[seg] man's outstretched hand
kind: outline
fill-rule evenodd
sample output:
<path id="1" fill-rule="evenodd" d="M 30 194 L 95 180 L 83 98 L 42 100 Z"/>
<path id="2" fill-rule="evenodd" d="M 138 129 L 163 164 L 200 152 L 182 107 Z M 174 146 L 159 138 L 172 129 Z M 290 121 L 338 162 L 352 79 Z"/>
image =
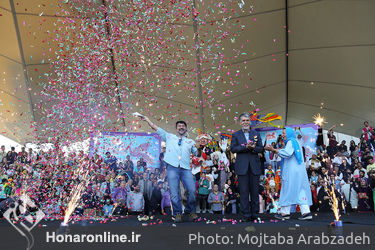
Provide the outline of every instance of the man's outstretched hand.
<path id="1" fill-rule="evenodd" d="M 153 123 L 151 121 L 148 117 L 141 114 L 137 112 L 133 113 L 133 115 L 139 117 L 140 121 L 144 121 L 148 123 L 150 127 L 154 130 L 158 130 L 158 127 Z"/>

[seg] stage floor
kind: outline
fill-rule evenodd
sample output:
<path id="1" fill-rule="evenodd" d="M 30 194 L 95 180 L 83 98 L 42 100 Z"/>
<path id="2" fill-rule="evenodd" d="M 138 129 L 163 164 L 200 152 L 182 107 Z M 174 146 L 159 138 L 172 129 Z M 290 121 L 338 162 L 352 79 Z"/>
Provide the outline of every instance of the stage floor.
<path id="1" fill-rule="evenodd" d="M 334 220 L 334 213 L 313 213 L 313 220 L 309 221 L 302 221 L 298 220 L 299 214 L 292 214 L 291 219 L 282 221 L 274 218 L 274 215 L 270 214 L 261 214 L 262 223 L 248 222 L 243 221 L 243 217 L 240 215 L 221 215 L 206 213 L 204 214 L 198 214 L 198 219 L 193 222 L 189 221 L 187 214 L 183 216 L 183 223 L 175 223 L 170 216 L 157 215 L 145 221 L 139 221 L 137 215 L 131 215 L 119 217 L 96 220 L 89 220 L 70 222 L 71 225 L 92 226 L 99 226 L 103 224 L 117 226 L 125 226 L 127 225 L 132 227 L 137 226 L 204 226 L 233 226 L 256 225 L 260 226 L 264 225 L 283 226 L 285 227 L 298 225 L 299 226 L 329 226 Z M 375 226 L 375 215 L 374 211 L 369 213 L 353 213 L 341 215 L 340 220 L 347 226 Z M 42 220 L 39 226 L 58 226 L 62 221 L 50 220 Z M 0 227 L 6 227 L 10 225 L 3 217 L 0 221 Z"/>
<path id="2" fill-rule="evenodd" d="M 333 213 L 315 213 L 312 221 L 301 221 L 297 219 L 300 214 L 294 214 L 290 220 L 275 222 L 273 215 L 267 214 L 262 215 L 263 223 L 241 222 L 242 217 L 238 215 L 227 215 L 199 214 L 198 220 L 194 222 L 187 222 L 188 216 L 183 217 L 185 222 L 175 224 L 170 216 L 157 216 L 146 221 L 139 221 L 137 216 L 129 216 L 125 218 L 78 221 L 70 221 L 68 228 L 63 230 L 63 235 L 91 235 L 108 233 L 121 235 L 126 234 L 129 238 L 136 233 L 141 236 L 139 242 L 129 241 L 125 243 L 87 243 L 51 242 L 49 235 L 61 233 L 60 220 L 42 220 L 31 232 L 35 241 L 33 249 L 50 250 L 71 249 L 88 249 L 92 250 L 113 249 L 132 249 L 136 248 L 157 250 L 182 249 L 192 250 L 211 249 L 247 249 L 251 248 L 260 249 L 315 249 L 326 250 L 341 249 L 339 250 L 358 248 L 362 250 L 373 249 L 375 241 L 375 213 L 354 213 L 340 216 L 344 226 L 338 229 L 330 225 L 334 219 Z M 337 245 L 333 243 L 299 243 L 300 236 L 322 238 L 322 235 L 334 236 L 343 235 L 352 235 L 360 237 L 365 234 L 372 240 L 369 244 L 349 245 Z M 4 249 L 25 249 L 26 240 L 7 220 L 0 219 L 0 242 Z M 273 243 L 265 238 L 266 234 L 269 240 L 272 237 L 289 237 L 293 239 L 293 244 L 289 245 L 278 240 Z M 229 238 L 231 246 L 222 244 L 221 239 Z M 256 241 L 247 242 L 241 241 L 247 236 Z M 208 240 L 214 238 L 218 241 L 207 244 Z M 189 241 L 193 238 L 201 240 Z M 17 222 L 17 227 L 22 229 Z"/>

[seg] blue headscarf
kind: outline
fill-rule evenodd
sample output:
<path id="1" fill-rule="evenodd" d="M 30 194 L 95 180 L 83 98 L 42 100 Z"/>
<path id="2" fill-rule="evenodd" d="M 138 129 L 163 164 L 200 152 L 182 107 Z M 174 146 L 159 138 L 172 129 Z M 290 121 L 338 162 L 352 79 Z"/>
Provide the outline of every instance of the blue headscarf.
<path id="1" fill-rule="evenodd" d="M 302 150 L 296 138 L 296 136 L 294 130 L 291 128 L 286 128 L 286 137 L 285 146 L 290 140 L 292 143 L 294 151 L 294 155 L 296 156 L 298 164 L 300 164 L 304 161 L 303 160 Z"/>

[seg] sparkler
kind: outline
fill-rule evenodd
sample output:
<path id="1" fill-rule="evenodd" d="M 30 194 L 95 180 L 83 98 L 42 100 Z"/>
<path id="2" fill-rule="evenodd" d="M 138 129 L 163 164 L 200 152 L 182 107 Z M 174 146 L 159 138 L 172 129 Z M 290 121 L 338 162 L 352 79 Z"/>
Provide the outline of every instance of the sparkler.
<path id="1" fill-rule="evenodd" d="M 330 184 L 330 188 L 326 186 L 325 189 L 326 193 L 327 193 L 329 198 L 329 202 L 331 206 L 331 208 L 334 213 L 335 219 L 334 224 L 338 226 L 341 225 L 342 227 L 342 224 L 340 220 L 339 220 L 341 216 L 340 213 L 339 204 L 334 188 L 335 183 Z M 324 180 L 327 184 L 328 182 L 326 176 L 325 178 L 324 176 Z"/>
<path id="2" fill-rule="evenodd" d="M 333 210 L 335 216 L 335 220 L 338 221 L 339 221 L 340 216 L 341 216 L 339 212 L 339 206 L 338 202 L 334 189 L 333 185 L 331 185 L 331 189 L 329 190 L 331 205 L 332 210 Z"/>
<path id="3" fill-rule="evenodd" d="M 88 184 L 90 179 L 89 172 L 89 170 L 81 175 L 81 180 L 79 184 L 71 191 L 70 199 L 68 205 L 68 206 L 65 212 L 64 221 L 61 225 L 68 225 L 68 223 L 72 214 L 78 205 L 81 197 L 84 190 Z M 78 169 L 79 169 L 79 173 L 83 173 L 83 168 L 90 164 L 90 161 L 86 159 L 82 161 Z"/>
<path id="4" fill-rule="evenodd" d="M 113 214 L 115 210 L 118 206 L 120 204 L 116 203 L 115 203 L 111 213 L 111 217 L 113 217 Z"/>
<path id="5" fill-rule="evenodd" d="M 314 122 L 316 124 L 320 126 L 321 127 L 323 123 L 327 123 L 325 122 L 325 118 L 318 113 L 318 114 L 313 116 Z"/>

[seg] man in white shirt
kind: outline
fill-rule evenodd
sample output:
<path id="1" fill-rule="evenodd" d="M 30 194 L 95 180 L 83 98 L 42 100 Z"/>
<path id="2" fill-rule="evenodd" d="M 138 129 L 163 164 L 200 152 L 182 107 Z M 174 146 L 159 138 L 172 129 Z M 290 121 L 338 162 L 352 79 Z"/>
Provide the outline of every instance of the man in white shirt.
<path id="1" fill-rule="evenodd" d="M 191 170 L 190 163 L 191 153 L 195 156 L 201 153 L 201 145 L 200 141 L 195 141 L 187 138 L 186 134 L 187 132 L 187 125 L 185 121 L 176 121 L 176 133 L 169 133 L 156 125 L 147 117 L 139 114 L 137 114 L 141 120 L 147 122 L 150 127 L 160 136 L 162 141 L 165 141 L 166 145 L 166 151 L 164 157 L 164 161 L 167 168 L 167 177 L 171 195 L 171 200 L 173 211 L 173 216 L 175 216 L 175 223 L 182 222 L 182 205 L 179 194 L 180 188 L 180 182 L 182 182 L 184 187 L 187 191 L 187 204 L 184 211 L 189 214 L 189 218 L 192 220 L 199 218 L 195 212 L 196 208 L 195 206 L 196 200 L 195 191 L 195 182 Z"/>
<path id="2" fill-rule="evenodd" d="M 320 168 L 321 166 L 321 162 L 318 160 L 316 155 L 314 154 L 313 154 L 311 159 L 308 161 L 308 165 L 311 170 L 316 170 Z"/>
<path id="3" fill-rule="evenodd" d="M 337 155 L 336 153 L 335 157 L 332 162 L 333 164 L 340 165 L 342 164 L 342 156 L 341 152 L 337 152 Z"/>
<path id="4" fill-rule="evenodd" d="M 357 193 L 351 185 L 352 185 L 351 180 L 350 178 L 346 178 L 344 182 L 343 180 L 341 186 L 341 191 L 344 195 L 345 198 L 347 202 L 349 202 L 352 208 L 352 209 L 356 209 L 358 205 L 358 197 Z"/>

